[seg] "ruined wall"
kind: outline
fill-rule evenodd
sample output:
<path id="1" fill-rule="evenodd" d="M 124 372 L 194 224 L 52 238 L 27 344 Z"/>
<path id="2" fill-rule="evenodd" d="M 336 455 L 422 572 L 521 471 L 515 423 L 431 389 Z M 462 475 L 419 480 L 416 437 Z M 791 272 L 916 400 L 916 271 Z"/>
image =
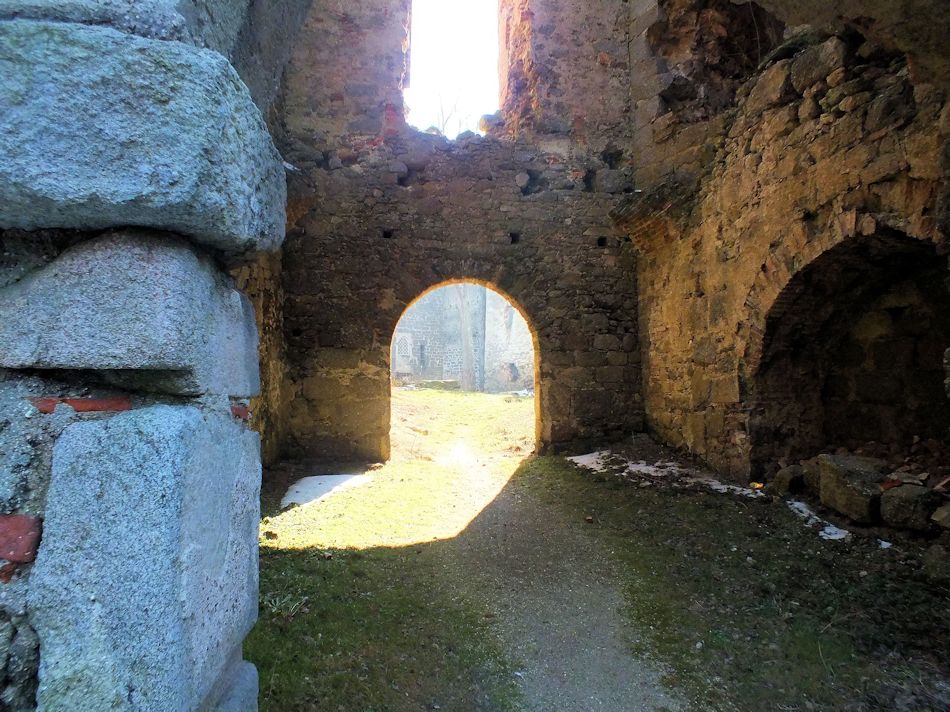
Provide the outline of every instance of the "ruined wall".
<path id="1" fill-rule="evenodd" d="M 635 284 L 630 267 L 619 256 L 619 242 L 603 222 L 615 195 L 584 191 L 585 169 L 562 164 L 557 156 L 538 155 L 528 146 L 477 138 L 455 144 L 427 138 L 407 143 L 390 141 L 353 166 L 309 173 L 323 199 L 290 232 L 285 253 L 285 324 L 294 390 L 289 416 L 292 449 L 307 454 L 330 453 L 382 457 L 388 450 L 389 416 L 389 347 L 395 325 L 408 304 L 424 291 L 447 280 L 478 280 L 502 292 L 519 305 L 538 335 L 540 345 L 542 445 L 563 447 L 622 435 L 640 426 Z"/>
<path id="2" fill-rule="evenodd" d="M 637 246 L 645 393 L 649 425 L 669 442 L 686 447 L 723 471 L 740 478 L 749 475 L 755 421 L 763 405 L 757 401 L 756 378 L 768 343 L 769 315 L 783 312 L 783 295 L 794 276 L 830 249 L 844 242 L 870 240 L 889 230 L 908 239 L 943 245 L 945 225 L 939 223 L 947 180 L 947 136 L 950 132 L 950 111 L 941 92 L 930 84 L 911 84 L 904 61 L 854 37 L 793 45 L 739 90 L 738 106 L 703 124 L 708 165 L 699 187 L 661 176 L 619 214 Z M 674 128 L 664 137 L 671 155 L 695 140 L 694 127 Z M 892 279 L 904 278 L 897 267 Z"/>
<path id="3" fill-rule="evenodd" d="M 875 45 L 889 51 L 899 51 L 907 57 L 910 71 L 915 82 L 936 84 L 946 90 L 950 84 L 950 56 L 946 49 L 946 39 L 950 26 L 950 18 L 943 4 L 936 0 L 843 0 L 832 3 L 821 0 L 762 0 L 760 4 L 783 19 L 789 25 L 808 24 L 834 33 L 850 29 L 858 31 Z"/>
<path id="4" fill-rule="evenodd" d="M 527 324 L 514 307 L 499 295 L 489 292 L 487 302 L 486 326 L 485 389 L 490 392 L 529 389 L 534 388 L 534 349 L 532 337 Z"/>
<path id="5" fill-rule="evenodd" d="M 259 339 L 259 345 L 257 353 L 260 373 L 260 385 L 259 394 L 248 402 L 248 424 L 261 436 L 261 455 L 264 465 L 272 464 L 280 457 L 280 438 L 285 429 L 286 403 L 288 399 L 286 373 L 286 348 L 283 329 L 283 305 L 284 297 L 281 278 L 282 266 L 280 254 L 262 254 L 233 268 L 231 272 L 237 288 L 248 297 L 253 307 Z"/>
<path id="6" fill-rule="evenodd" d="M 628 88 L 630 81 L 628 30 L 630 23 L 630 4 L 623 0 L 513 0 L 499 3 L 501 104 L 508 130 L 515 133 L 570 134 L 574 142 L 591 146 L 592 152 L 623 149 L 629 128 Z"/>
<path id="7" fill-rule="evenodd" d="M 393 337 L 391 370 L 395 376 L 399 373 L 410 376 L 410 380 L 431 379 L 455 380 L 465 389 L 483 390 L 484 381 L 486 329 L 485 309 L 488 290 L 473 284 L 457 284 L 431 291 L 410 305 L 399 321 Z M 396 370 L 396 341 L 402 335 L 406 335 L 412 344 L 413 362 L 409 371 Z M 467 312 L 463 320 L 462 309 Z M 463 335 L 466 330 L 468 334 L 467 340 Z"/>
<path id="8" fill-rule="evenodd" d="M 943 438 L 950 423 L 950 411 L 942 386 L 942 352 L 948 342 L 946 312 L 948 301 L 945 260 L 939 257 L 933 244 L 880 228 L 873 234 L 832 246 L 792 276 L 768 311 L 757 370 L 749 382 L 751 460 L 754 471 L 765 473 L 778 462 L 793 462 L 841 447 L 856 449 L 874 441 L 907 452 L 916 438 Z"/>
<path id="9" fill-rule="evenodd" d="M 289 209 L 292 226 L 284 255 L 285 325 L 292 389 L 285 446 L 289 454 L 382 457 L 388 455 L 390 338 L 405 306 L 428 288 L 448 280 L 478 280 L 501 291 L 518 304 L 537 333 L 540 345 L 541 446 L 572 447 L 623 435 L 640 426 L 635 284 L 631 256 L 625 265 L 606 215 L 619 196 L 634 189 L 623 152 L 606 151 L 604 135 L 624 124 L 625 109 L 593 98 L 613 81 L 622 95 L 627 77 L 623 63 L 614 67 L 614 51 L 625 48 L 627 8 L 621 1 L 592 5 L 547 3 L 532 43 L 551 83 L 543 93 L 555 116 L 577 114 L 520 140 L 499 129 L 495 138 L 472 137 L 456 143 L 412 132 L 404 123 L 400 86 L 406 65 L 408 3 L 389 0 L 363 0 L 338 11 L 314 12 L 307 18 L 286 74 L 278 146 L 295 169 L 290 182 Z M 563 34 L 555 19 L 577 11 L 591 23 L 571 19 L 572 33 Z M 587 145 L 591 132 L 603 131 L 596 146 Z M 592 117 L 589 122 L 573 122 L 582 114 Z"/>
<path id="10" fill-rule="evenodd" d="M 393 352 L 392 369 L 393 375 L 436 380 L 445 378 L 444 372 L 446 337 L 449 330 L 446 321 L 450 318 L 454 319 L 454 335 L 456 343 L 461 339 L 458 330 L 457 315 L 449 311 L 446 292 L 442 290 L 435 290 L 422 297 L 408 308 L 399 321 L 396 334 L 408 334 L 410 349 L 409 361 L 404 356 L 398 362 L 400 366 L 397 370 L 397 361 Z M 396 339 L 394 335 L 393 344 L 394 351 L 396 346 Z"/>
<path id="11" fill-rule="evenodd" d="M 650 186 L 673 174 L 692 181 L 708 171 L 717 150 L 727 116 L 723 112 L 735 105 L 737 88 L 756 72 L 759 66 L 782 40 L 783 24 L 755 3 L 736 4 L 728 0 L 638 0 L 632 2 L 629 47 L 631 72 L 630 93 L 633 164 L 639 184 Z"/>

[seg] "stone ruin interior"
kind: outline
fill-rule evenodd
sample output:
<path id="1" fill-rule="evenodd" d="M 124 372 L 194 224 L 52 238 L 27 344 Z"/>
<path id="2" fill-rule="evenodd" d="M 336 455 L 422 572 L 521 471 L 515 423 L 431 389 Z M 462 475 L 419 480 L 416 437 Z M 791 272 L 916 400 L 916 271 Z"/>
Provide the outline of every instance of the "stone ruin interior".
<path id="1" fill-rule="evenodd" d="M 424 294 L 408 307 L 394 330 L 390 351 L 390 371 L 394 385 L 429 384 L 435 387 L 481 392 L 533 391 L 534 385 L 534 343 L 530 327 L 514 306 L 503 296 L 487 287 L 469 283 L 442 285 Z"/>
<path id="2" fill-rule="evenodd" d="M 501 111 L 483 121 L 484 132 L 452 140 L 408 127 L 404 110 L 410 0 L 53 0 L 0 2 L 0 559 L 0 653 L 7 667 L 0 698 L 9 710 L 256 710 L 257 677 L 240 648 L 257 615 L 257 546 L 261 463 L 309 457 L 388 458 L 391 336 L 407 305 L 432 287 L 468 279 L 508 296 L 528 321 L 537 347 L 538 452 L 578 453 L 643 431 L 705 463 L 726 480 L 805 490 L 851 520 L 937 533 L 947 528 L 950 318 L 946 257 L 950 220 L 950 13 L 936 0 L 757 0 L 500 0 Z"/>

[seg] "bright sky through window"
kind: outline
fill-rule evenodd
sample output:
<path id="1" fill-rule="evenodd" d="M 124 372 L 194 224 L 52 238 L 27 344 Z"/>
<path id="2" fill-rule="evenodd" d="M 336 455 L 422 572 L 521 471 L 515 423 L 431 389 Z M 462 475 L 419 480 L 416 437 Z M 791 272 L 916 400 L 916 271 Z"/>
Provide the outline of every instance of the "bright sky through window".
<path id="1" fill-rule="evenodd" d="M 499 94 L 497 65 L 498 59 L 498 35 L 497 0 L 412 0 L 410 86 L 404 91 L 409 123 L 422 131 L 434 126 L 450 139 L 465 131 L 477 131 L 479 118 L 498 109 Z"/>

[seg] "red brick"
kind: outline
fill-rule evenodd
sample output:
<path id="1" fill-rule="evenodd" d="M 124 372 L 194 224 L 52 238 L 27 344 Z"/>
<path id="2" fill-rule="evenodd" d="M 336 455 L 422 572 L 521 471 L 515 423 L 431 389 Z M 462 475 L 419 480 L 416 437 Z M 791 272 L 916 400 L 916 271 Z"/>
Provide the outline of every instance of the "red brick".
<path id="1" fill-rule="evenodd" d="M 40 519 L 24 515 L 1 515 L 0 520 L 0 558 L 15 563 L 26 563 L 34 560 L 40 539 L 42 524 Z"/>
<path id="2" fill-rule="evenodd" d="M 55 408 L 62 400 L 58 398 L 46 397 L 33 397 L 29 399 L 34 406 L 42 413 L 48 414 L 54 412 Z"/>
<path id="3" fill-rule="evenodd" d="M 89 398 L 34 397 L 29 399 L 39 411 L 46 414 L 53 413 L 57 405 L 61 403 L 68 405 L 77 412 L 114 412 L 131 410 L 131 400 L 126 396 L 118 396 L 117 397 Z"/>
<path id="4" fill-rule="evenodd" d="M 243 421 L 248 421 L 250 416 L 250 412 L 248 406 L 241 404 L 231 404 L 231 411 L 233 416 Z"/>

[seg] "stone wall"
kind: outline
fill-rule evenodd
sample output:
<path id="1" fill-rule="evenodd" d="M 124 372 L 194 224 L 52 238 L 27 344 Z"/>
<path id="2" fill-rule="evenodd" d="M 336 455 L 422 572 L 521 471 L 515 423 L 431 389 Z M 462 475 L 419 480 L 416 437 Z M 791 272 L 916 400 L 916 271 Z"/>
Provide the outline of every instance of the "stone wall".
<path id="1" fill-rule="evenodd" d="M 735 4 L 729 0 L 638 0 L 632 3 L 629 48 L 632 80 L 630 84 L 632 160 L 638 183 L 651 187 L 672 173 L 693 180 L 706 172 L 715 156 L 727 117 L 722 112 L 735 105 L 737 88 L 753 74 L 781 40 L 784 25 L 754 3 Z"/>
<path id="2" fill-rule="evenodd" d="M 942 92 L 932 85 L 910 82 L 904 60 L 864 41 L 860 36 L 792 41 L 768 66 L 739 89 L 737 107 L 692 127 L 673 125 L 660 143 L 672 156 L 696 141 L 695 130 L 704 132 L 706 158 L 693 164 L 704 176 L 699 183 L 681 180 L 674 165 L 616 214 L 637 245 L 644 377 L 648 424 L 666 440 L 689 449 L 720 470 L 739 478 L 750 475 L 755 438 L 770 438 L 770 430 L 755 431 L 766 405 L 756 383 L 776 327 L 783 321 L 794 277 L 841 243 L 881 243 L 884 283 L 908 279 L 898 262 L 904 241 L 921 241 L 944 248 L 943 199 L 947 186 L 947 140 L 950 112 Z M 846 286 L 847 262 L 829 276 L 838 289 L 826 298 L 839 299 Z M 944 263 L 931 246 L 931 266 Z M 902 239 L 888 242 L 891 233 Z"/>
<path id="3" fill-rule="evenodd" d="M 393 339 L 391 353 L 391 369 L 395 379 L 407 382 L 423 380 L 457 380 L 461 387 L 490 392 L 509 391 L 533 388 L 535 364 L 533 338 L 530 328 L 514 306 L 498 293 L 475 284 L 454 284 L 430 291 L 410 305 L 399 321 Z M 470 314 L 464 327 L 460 316 L 460 304 L 453 290 L 465 289 L 465 303 Z M 471 356 L 467 363 L 462 353 L 467 344 L 462 335 L 463 328 L 469 328 Z M 473 383 L 466 383 L 462 373 L 467 369 L 473 375 Z"/>
<path id="4" fill-rule="evenodd" d="M 428 136 L 387 141 L 352 166 L 308 172 L 321 199 L 289 233 L 284 257 L 285 321 L 293 396 L 289 410 L 290 451 L 312 455 L 325 453 L 380 458 L 388 454 L 390 340 L 397 321 L 409 303 L 426 290 L 449 280 L 476 280 L 497 289 L 519 306 L 537 333 L 540 349 L 541 447 L 577 447 L 626 434 L 640 425 L 635 283 L 629 258 L 625 263 L 605 217 L 617 194 L 585 190 L 586 164 L 571 164 L 567 156 L 537 154 L 529 145 L 477 138 L 451 144 Z"/>
<path id="5" fill-rule="evenodd" d="M 448 281 L 476 280 L 511 298 L 537 332 L 540 348 L 540 447 L 544 448 L 583 447 L 637 430 L 642 420 L 633 256 L 624 259 L 606 214 L 624 193 L 632 191 L 632 171 L 622 150 L 607 150 L 606 135 L 624 125 L 625 109 L 594 99 L 595 91 L 625 91 L 626 67 L 614 54 L 624 51 L 628 13 L 624 2 L 605 2 L 584 8 L 584 37 L 561 37 L 557 21 L 581 6 L 549 4 L 537 11 L 544 22 L 530 31 L 536 57 L 544 58 L 546 80 L 559 80 L 542 91 L 552 109 L 546 115 L 589 114 L 588 129 L 572 125 L 573 117 L 548 127 L 494 126 L 490 138 L 467 136 L 456 142 L 413 132 L 405 125 L 400 89 L 406 66 L 408 7 L 402 0 L 361 0 L 339 12 L 313 11 L 305 22 L 286 72 L 278 143 L 286 160 L 295 167 L 289 186 L 290 229 L 284 257 L 285 324 L 291 396 L 285 451 L 293 455 L 382 458 L 388 456 L 390 339 L 399 316 L 410 302 L 432 286 Z M 556 51 L 559 41 L 570 42 L 570 58 Z"/>
<path id="6" fill-rule="evenodd" d="M 828 250 L 794 275 L 770 309 L 759 367 L 750 386 L 753 408 L 750 414 L 751 459 L 755 475 L 766 474 L 773 465 L 807 458 L 842 447 L 854 450 L 874 441 L 908 452 L 915 439 L 944 438 L 950 423 L 950 411 L 943 388 L 942 352 L 948 342 L 946 265 L 932 245 L 883 230 L 862 239 L 847 241 Z"/>
<path id="7" fill-rule="evenodd" d="M 392 343 L 391 367 L 394 378 L 444 379 L 445 340 L 446 295 L 444 291 L 435 290 L 427 294 L 411 305 L 400 319 Z M 403 341 L 400 337 L 407 337 L 404 344 L 408 353 L 396 354 L 397 342 Z M 456 341 L 461 337 L 456 333 Z"/>
<path id="8" fill-rule="evenodd" d="M 628 88 L 632 79 L 629 65 L 628 40 L 631 12 L 630 3 L 622 0 L 504 0 L 499 3 L 501 104 L 507 130 L 514 133 L 570 135 L 572 141 L 590 147 L 591 153 L 623 151 L 629 127 Z"/>
<path id="9" fill-rule="evenodd" d="M 528 325 L 518 312 L 516 308 L 499 295 L 489 291 L 487 301 L 486 328 L 485 389 L 490 392 L 532 389 L 534 385 L 535 356 L 534 351 L 533 336 Z"/>
<path id="10" fill-rule="evenodd" d="M 391 369 L 394 376 L 404 376 L 411 380 L 456 380 L 462 388 L 482 390 L 484 383 L 486 336 L 485 304 L 488 290 L 474 284 L 457 284 L 433 290 L 425 294 L 409 306 L 398 322 L 393 339 Z M 401 336 L 408 336 L 413 358 L 407 371 L 397 368 L 397 342 Z M 464 320 L 462 314 L 463 307 L 467 310 Z M 467 329 L 468 337 L 462 336 Z"/>
<path id="11" fill-rule="evenodd" d="M 248 3 L 184 2 L 100 3 L 79 1 L 70 3 L 6 3 L 0 14 L 0 43 L 4 48 L 0 103 L 4 106 L 0 187 L 0 634 L 4 676 L 0 688 L 0 707 L 12 710 L 256 710 L 257 672 L 241 659 L 241 644 L 257 616 L 257 533 L 260 475 L 260 438 L 246 426 L 247 400 L 259 394 L 258 337 L 252 305 L 227 274 L 255 261 L 254 251 L 276 249 L 284 237 L 285 170 L 247 88 L 222 54 L 237 36 Z M 261 325 L 274 326 L 274 312 L 261 314 Z M 267 305 L 266 289 L 256 299 Z"/>
<path id="12" fill-rule="evenodd" d="M 272 464 L 280 457 L 280 438 L 285 429 L 286 403 L 288 399 L 286 373 L 286 348 L 283 329 L 283 293 L 281 279 L 282 266 L 280 254 L 263 254 L 230 270 L 237 288 L 248 297 L 253 306 L 259 338 L 258 358 L 260 374 L 260 394 L 248 402 L 249 425 L 260 434 L 262 462 L 266 465 Z"/>

